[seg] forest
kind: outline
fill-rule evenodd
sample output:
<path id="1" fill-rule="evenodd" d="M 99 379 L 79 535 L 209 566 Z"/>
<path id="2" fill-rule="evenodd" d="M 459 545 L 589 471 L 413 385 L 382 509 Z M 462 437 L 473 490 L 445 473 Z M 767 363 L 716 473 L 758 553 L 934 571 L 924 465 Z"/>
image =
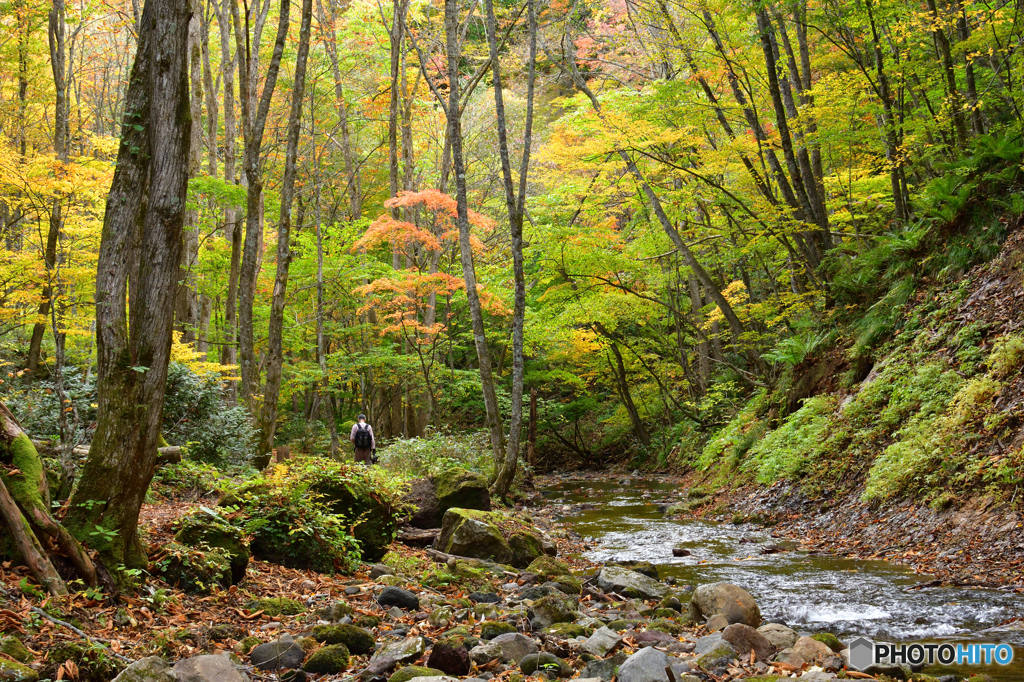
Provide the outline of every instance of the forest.
<path id="1" fill-rule="evenodd" d="M 2 0 L 0 19 L 0 421 L 0 554 L 27 570 L 21 591 L 64 596 L 79 586 L 130 596 L 151 579 L 210 588 L 209 545 L 182 542 L 198 504 L 225 504 L 228 525 L 259 559 L 295 569 L 348 574 L 383 557 L 417 503 L 417 480 L 427 480 L 443 502 L 451 485 L 482 489 L 494 505 L 522 511 L 548 476 L 579 470 L 660 472 L 699 492 L 684 511 L 761 522 L 794 500 L 821 513 L 847 503 L 878 512 L 905 503 L 935 514 L 978 508 L 1015 514 L 1024 473 L 1024 164 L 1024 61 L 1020 3 L 1001 0 L 331 0 Z M 375 430 L 375 466 L 354 465 L 350 437 L 360 413 Z M 172 512 L 180 525 L 170 554 L 153 519 Z M 973 569 L 1005 584 L 1006 568 Z M 747 494 L 770 503 L 743 506 Z"/>

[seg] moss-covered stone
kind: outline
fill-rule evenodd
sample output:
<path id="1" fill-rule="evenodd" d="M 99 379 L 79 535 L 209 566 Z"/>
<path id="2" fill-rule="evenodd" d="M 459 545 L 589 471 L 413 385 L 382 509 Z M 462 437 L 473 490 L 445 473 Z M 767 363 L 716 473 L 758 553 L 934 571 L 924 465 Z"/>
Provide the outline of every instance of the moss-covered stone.
<path id="1" fill-rule="evenodd" d="M 487 480 L 483 475 L 474 473 L 461 468 L 450 468 L 432 477 L 438 503 L 438 513 L 442 517 L 447 510 L 453 508 L 459 508 L 489 511 L 491 507 Z"/>
<path id="2" fill-rule="evenodd" d="M 814 634 L 810 637 L 814 640 L 823 643 L 835 652 L 839 652 L 846 648 L 844 644 L 832 633 L 823 632 Z"/>
<path id="3" fill-rule="evenodd" d="M 335 644 L 322 647 L 312 652 L 307 658 L 302 669 L 309 673 L 322 674 L 336 674 L 346 671 L 349 661 L 350 653 L 344 644 Z"/>
<path id="4" fill-rule="evenodd" d="M 502 564 L 510 564 L 513 559 L 513 551 L 505 539 L 497 522 L 503 517 L 497 514 L 460 508 L 451 508 L 444 515 L 440 534 L 438 540 L 438 547 L 444 552 L 461 556 L 493 561 Z"/>
<path id="5" fill-rule="evenodd" d="M 318 641 L 312 637 L 302 637 L 296 640 L 296 642 L 307 653 L 317 649 L 321 645 Z"/>
<path id="6" fill-rule="evenodd" d="M 526 568 L 530 563 L 543 554 L 543 550 L 541 540 L 537 534 L 523 530 L 514 531 L 509 537 L 507 541 L 512 552 L 512 565 L 517 568 Z"/>
<path id="7" fill-rule="evenodd" d="M 26 663 L 32 660 L 33 656 L 26 646 L 18 639 L 12 636 L 8 636 L 0 639 L 0 652 L 12 658 L 21 663 Z"/>
<path id="8" fill-rule="evenodd" d="M 39 674 L 34 670 L 19 662 L 3 658 L 0 658 L 0 681 L 7 682 L 37 682 L 39 679 Z"/>
<path id="9" fill-rule="evenodd" d="M 126 666 L 123 662 L 110 656 L 110 651 L 105 647 L 74 642 L 63 642 L 51 647 L 47 653 L 49 663 L 43 670 L 43 676 L 54 679 L 59 668 L 65 661 L 71 661 L 77 665 L 79 673 L 78 682 L 106 682 L 113 679 Z"/>
<path id="10" fill-rule="evenodd" d="M 622 632 L 633 627 L 640 624 L 644 621 L 633 619 L 616 619 L 607 623 L 607 627 L 612 630 L 619 632 Z"/>
<path id="11" fill-rule="evenodd" d="M 517 632 L 516 628 L 508 623 L 500 621 L 487 621 L 481 624 L 481 639 L 490 640 L 502 634 L 513 633 Z"/>
<path id="12" fill-rule="evenodd" d="M 222 550 L 210 548 L 197 549 L 177 542 L 171 542 L 162 546 L 157 559 L 151 568 L 151 572 L 157 574 L 169 584 L 191 594 L 206 594 L 215 586 L 227 587 L 233 584 L 231 560 L 228 554 Z"/>
<path id="13" fill-rule="evenodd" d="M 278 597 L 271 598 L 263 598 L 249 604 L 248 608 L 254 611 L 261 610 L 268 616 L 274 617 L 284 615 L 292 616 L 301 614 L 306 611 L 305 605 L 294 599 Z"/>
<path id="14" fill-rule="evenodd" d="M 562 576 L 568 576 L 572 575 L 571 570 L 567 564 L 547 555 L 541 555 L 532 561 L 526 568 L 526 572 L 534 574 L 548 580 L 552 580 L 557 577 Z"/>
<path id="15" fill-rule="evenodd" d="M 395 536 L 397 528 L 397 519 L 393 508 L 378 491 L 374 490 L 366 474 L 353 468 L 346 479 L 321 479 L 310 487 L 309 494 L 319 497 L 329 508 L 331 512 L 342 517 L 350 524 L 354 524 L 353 535 L 360 543 L 360 549 L 364 562 L 375 562 L 383 558 Z"/>
<path id="16" fill-rule="evenodd" d="M 407 682 L 412 679 L 419 677 L 444 676 L 447 674 L 442 671 L 437 669 L 421 666 L 406 666 L 396 671 L 389 677 L 388 682 Z"/>
<path id="17" fill-rule="evenodd" d="M 669 595 L 660 602 L 657 607 L 659 609 L 670 609 L 681 613 L 684 601 L 675 595 Z M 689 599 L 689 595 L 684 595 L 688 604 Z"/>
<path id="18" fill-rule="evenodd" d="M 677 636 L 681 634 L 683 630 L 682 626 L 673 620 L 663 618 L 659 618 L 650 623 L 648 629 L 656 630 L 675 636 Z"/>
<path id="19" fill-rule="evenodd" d="M 228 555 L 230 562 L 232 583 L 237 584 L 243 580 L 250 558 L 250 551 L 242 532 L 231 525 L 221 517 L 211 513 L 200 512 L 186 517 L 179 522 L 175 540 L 183 545 L 200 549 L 207 547 L 221 550 Z"/>
<path id="20" fill-rule="evenodd" d="M 336 625 L 318 625 L 314 627 L 312 633 L 316 641 L 326 644 L 344 644 L 352 655 L 361 655 L 367 653 L 373 649 L 375 643 L 373 635 L 367 630 L 350 624 L 338 624 Z"/>
<path id="21" fill-rule="evenodd" d="M 565 639 L 570 639 L 581 636 L 585 636 L 589 634 L 586 628 L 575 623 L 556 623 L 543 629 L 543 632 Z"/>
<path id="22" fill-rule="evenodd" d="M 252 636 L 247 636 L 238 643 L 235 648 L 237 652 L 246 655 L 254 648 L 263 642 L 258 637 Z"/>

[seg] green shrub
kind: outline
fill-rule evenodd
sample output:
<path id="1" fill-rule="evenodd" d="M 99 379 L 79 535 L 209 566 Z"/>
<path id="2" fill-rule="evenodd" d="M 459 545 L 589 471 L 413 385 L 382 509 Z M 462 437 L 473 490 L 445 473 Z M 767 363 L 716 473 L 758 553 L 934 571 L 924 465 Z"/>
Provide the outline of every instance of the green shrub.
<path id="1" fill-rule="evenodd" d="M 758 482 L 769 484 L 781 478 L 793 478 L 803 473 L 807 461 L 820 453 L 832 417 L 836 411 L 838 400 L 832 395 L 819 395 L 807 399 L 799 410 L 789 416 L 783 424 L 766 436 L 752 448 L 745 466 L 756 470 Z"/>
<path id="2" fill-rule="evenodd" d="M 433 432 L 421 438 L 402 439 L 394 441 L 379 452 L 381 466 L 390 471 L 408 478 L 414 478 L 436 474 L 456 466 L 489 476 L 492 466 L 492 452 L 487 431 L 465 433 Z"/>

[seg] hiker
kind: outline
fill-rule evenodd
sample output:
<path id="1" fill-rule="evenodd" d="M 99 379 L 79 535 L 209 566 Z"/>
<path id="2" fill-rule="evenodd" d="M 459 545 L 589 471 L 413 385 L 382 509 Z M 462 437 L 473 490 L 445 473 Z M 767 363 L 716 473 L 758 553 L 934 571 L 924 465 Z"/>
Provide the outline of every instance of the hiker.
<path id="1" fill-rule="evenodd" d="M 353 425 L 350 436 L 350 440 L 354 446 L 354 451 L 355 461 L 369 465 L 373 463 L 375 456 L 376 445 L 372 427 L 366 421 L 366 416 L 360 413 L 357 418 L 357 423 Z"/>

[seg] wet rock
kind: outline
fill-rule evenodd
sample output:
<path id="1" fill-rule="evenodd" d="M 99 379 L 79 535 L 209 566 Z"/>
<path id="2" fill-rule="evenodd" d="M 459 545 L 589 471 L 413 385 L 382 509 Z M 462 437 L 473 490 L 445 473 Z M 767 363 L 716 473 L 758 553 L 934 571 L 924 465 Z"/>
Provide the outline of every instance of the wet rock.
<path id="1" fill-rule="evenodd" d="M 684 557 L 691 556 L 691 551 L 685 548 L 677 547 L 672 549 L 672 557 Z"/>
<path id="2" fill-rule="evenodd" d="M 721 638 L 732 646 L 742 660 L 749 660 L 750 651 L 754 651 L 755 661 L 767 661 L 776 651 L 775 646 L 761 633 L 749 626 L 741 623 L 735 623 L 725 628 L 722 632 Z"/>
<path id="3" fill-rule="evenodd" d="M 580 647 L 585 651 L 595 656 L 603 657 L 615 649 L 622 643 L 622 639 L 618 634 L 606 627 L 601 627 Z"/>
<path id="4" fill-rule="evenodd" d="M 160 657 L 153 656 L 140 659 L 132 663 L 124 670 L 115 677 L 113 682 L 176 682 L 178 677 L 169 664 Z M 0 679 L 7 679 L 1 675 Z"/>
<path id="5" fill-rule="evenodd" d="M 630 656 L 625 662 L 620 665 L 617 675 L 618 682 L 670 682 L 665 669 L 670 666 L 674 673 L 681 674 L 689 671 L 688 665 L 683 662 L 668 656 L 656 648 L 644 648 Z"/>
<path id="6" fill-rule="evenodd" d="M 787 626 L 776 623 L 769 623 L 756 629 L 778 650 L 790 648 L 794 645 L 799 637 L 798 633 Z"/>
<path id="7" fill-rule="evenodd" d="M 531 605 L 528 611 L 531 627 L 536 631 L 557 623 L 572 623 L 577 617 L 569 604 L 561 598 L 555 595 L 549 595 L 538 600 Z"/>
<path id="8" fill-rule="evenodd" d="M 249 682 L 249 677 L 240 671 L 228 657 L 220 655 L 202 655 L 181 660 L 174 664 L 173 670 L 178 682 Z"/>
<path id="9" fill-rule="evenodd" d="M 295 668 L 301 667 L 302 663 L 306 656 L 306 652 L 287 634 L 278 639 L 258 646 L 250 652 L 249 657 L 250 661 L 257 669 L 270 671 Z"/>
<path id="10" fill-rule="evenodd" d="M 698 623 L 708 620 L 715 616 L 722 616 L 727 624 L 742 623 L 755 628 L 760 625 L 761 616 L 757 603 L 746 590 L 727 582 L 717 582 L 717 583 L 702 585 L 696 589 L 690 601 L 689 612 L 691 620 Z"/>
<path id="11" fill-rule="evenodd" d="M 723 640 L 719 643 L 711 650 L 697 657 L 696 664 L 701 668 L 705 670 L 714 670 L 718 668 L 724 668 L 737 658 L 737 652 L 731 645 Z"/>
<path id="12" fill-rule="evenodd" d="M 386 586 L 377 598 L 377 602 L 383 607 L 393 606 L 410 611 L 418 610 L 420 606 L 419 599 L 417 595 L 405 589 L 393 586 Z"/>
<path id="13" fill-rule="evenodd" d="M 454 638 L 435 642 L 431 649 L 431 653 L 427 661 L 428 667 L 441 671 L 445 674 L 456 676 L 464 676 L 469 674 L 472 664 L 468 650 Z"/>
<path id="14" fill-rule="evenodd" d="M 644 599 L 662 599 L 667 594 L 667 588 L 653 579 L 645 575 L 624 567 L 605 565 L 598 575 L 598 587 L 605 592 L 613 592 L 630 597 Z"/>
<path id="15" fill-rule="evenodd" d="M 319 648 L 311 653 L 303 668 L 308 673 L 332 675 L 343 672 L 348 668 L 350 653 L 344 644 L 334 644 Z"/>
<path id="16" fill-rule="evenodd" d="M 813 664 L 820 663 L 833 655 L 833 650 L 826 645 L 810 637 L 800 637 L 792 647 L 792 651 L 800 656 L 806 661 Z"/>

